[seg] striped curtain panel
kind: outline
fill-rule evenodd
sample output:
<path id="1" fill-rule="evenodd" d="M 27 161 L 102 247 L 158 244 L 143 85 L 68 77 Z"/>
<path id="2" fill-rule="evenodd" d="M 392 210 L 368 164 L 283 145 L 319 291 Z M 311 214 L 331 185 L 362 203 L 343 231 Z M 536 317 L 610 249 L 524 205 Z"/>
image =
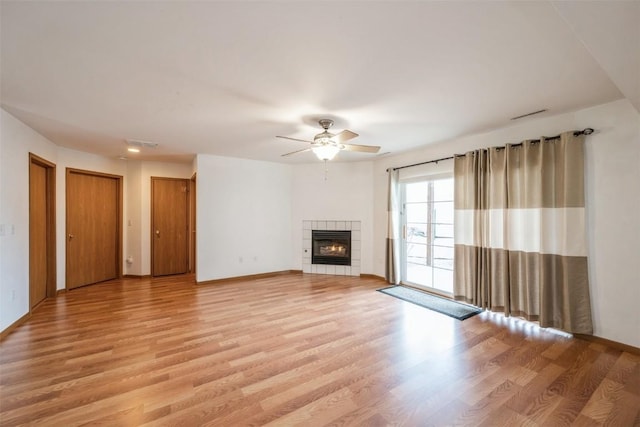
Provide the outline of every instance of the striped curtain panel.
<path id="1" fill-rule="evenodd" d="M 539 322 L 541 327 L 551 327 L 574 333 L 592 334 L 592 323 L 588 277 L 584 188 L 584 136 L 567 132 L 556 138 L 473 151 L 455 158 L 454 165 L 455 251 L 454 298 L 480 307 Z"/>
<path id="2" fill-rule="evenodd" d="M 388 283 L 399 284 L 401 279 L 400 262 L 401 241 L 400 230 L 400 200 L 399 177 L 399 170 L 394 170 L 389 170 L 388 193 L 387 229 L 385 278 Z"/>

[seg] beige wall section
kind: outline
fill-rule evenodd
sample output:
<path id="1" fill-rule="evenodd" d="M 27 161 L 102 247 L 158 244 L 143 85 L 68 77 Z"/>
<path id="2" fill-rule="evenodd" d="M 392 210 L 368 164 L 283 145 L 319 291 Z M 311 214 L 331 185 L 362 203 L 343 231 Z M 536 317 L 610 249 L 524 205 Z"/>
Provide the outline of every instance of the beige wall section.
<path id="1" fill-rule="evenodd" d="M 144 201 L 142 194 L 142 161 L 127 160 L 127 178 L 124 182 L 129 200 L 128 207 L 124 214 L 123 226 L 127 233 L 127 238 L 123 255 L 125 259 L 123 271 L 123 275 L 143 275 L 142 261 L 142 254 L 144 238 L 142 231 L 142 205 Z M 126 261 L 130 258 L 131 262 Z"/>
<path id="2" fill-rule="evenodd" d="M 381 158 L 375 163 L 374 176 L 375 185 L 374 192 L 374 274 L 384 276 L 384 245 L 386 229 L 387 168 L 441 158 L 479 148 L 514 143 L 544 135 L 555 135 L 571 129 L 595 128 L 597 132 L 586 139 L 586 163 L 585 167 L 586 185 L 587 237 L 589 248 L 589 273 L 595 335 L 640 348 L 640 313 L 637 309 L 637 302 L 640 298 L 640 264 L 634 260 L 640 252 L 640 226 L 637 219 L 640 211 L 640 192 L 637 188 L 640 174 L 640 116 L 627 99 L 574 112 L 550 117 L 525 119 L 509 127 L 447 141 L 405 154 Z"/>

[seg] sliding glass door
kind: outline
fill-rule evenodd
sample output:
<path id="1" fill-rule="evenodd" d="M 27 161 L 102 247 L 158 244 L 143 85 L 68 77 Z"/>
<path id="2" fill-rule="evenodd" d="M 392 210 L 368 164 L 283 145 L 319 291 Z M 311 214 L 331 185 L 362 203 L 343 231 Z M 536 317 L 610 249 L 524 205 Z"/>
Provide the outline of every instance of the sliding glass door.
<path id="1" fill-rule="evenodd" d="M 453 203 L 453 177 L 448 174 L 417 181 L 407 182 L 402 185 L 403 195 L 403 246 L 402 261 L 403 271 L 402 280 L 406 283 L 447 294 L 453 294 L 453 256 L 454 252 L 453 231 L 454 210 Z"/>

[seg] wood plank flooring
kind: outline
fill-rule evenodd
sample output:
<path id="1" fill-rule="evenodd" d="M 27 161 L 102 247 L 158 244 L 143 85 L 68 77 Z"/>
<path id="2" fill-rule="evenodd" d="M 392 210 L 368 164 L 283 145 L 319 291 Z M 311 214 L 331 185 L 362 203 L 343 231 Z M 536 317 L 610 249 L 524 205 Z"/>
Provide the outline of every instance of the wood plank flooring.
<path id="1" fill-rule="evenodd" d="M 30 319 L 0 342 L 0 425 L 7 426 L 34 424 L 50 426 L 102 425 L 117 426 L 160 425 L 198 426 L 293 425 L 436 426 L 454 425 L 493 426 L 640 425 L 640 356 L 602 345 L 541 330 L 525 322 L 486 312 L 461 322 L 375 291 L 386 285 L 379 280 L 349 277 L 293 274 L 254 280 L 198 286 L 190 275 L 156 279 L 123 279 L 73 290 L 41 304 Z"/>

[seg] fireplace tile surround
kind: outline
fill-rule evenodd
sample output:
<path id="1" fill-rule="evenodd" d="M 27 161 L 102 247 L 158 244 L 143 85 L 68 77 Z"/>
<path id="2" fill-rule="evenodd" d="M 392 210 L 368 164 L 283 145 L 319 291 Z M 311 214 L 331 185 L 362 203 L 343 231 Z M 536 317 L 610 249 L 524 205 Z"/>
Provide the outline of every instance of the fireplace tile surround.
<path id="1" fill-rule="evenodd" d="M 360 276 L 361 256 L 361 221 L 333 220 L 303 220 L 303 231 L 302 236 L 303 240 L 302 249 L 302 268 L 304 273 L 336 275 L 355 276 Z M 330 265 L 312 264 L 311 260 L 312 246 L 312 230 L 338 230 L 351 231 L 351 266 Z"/>

